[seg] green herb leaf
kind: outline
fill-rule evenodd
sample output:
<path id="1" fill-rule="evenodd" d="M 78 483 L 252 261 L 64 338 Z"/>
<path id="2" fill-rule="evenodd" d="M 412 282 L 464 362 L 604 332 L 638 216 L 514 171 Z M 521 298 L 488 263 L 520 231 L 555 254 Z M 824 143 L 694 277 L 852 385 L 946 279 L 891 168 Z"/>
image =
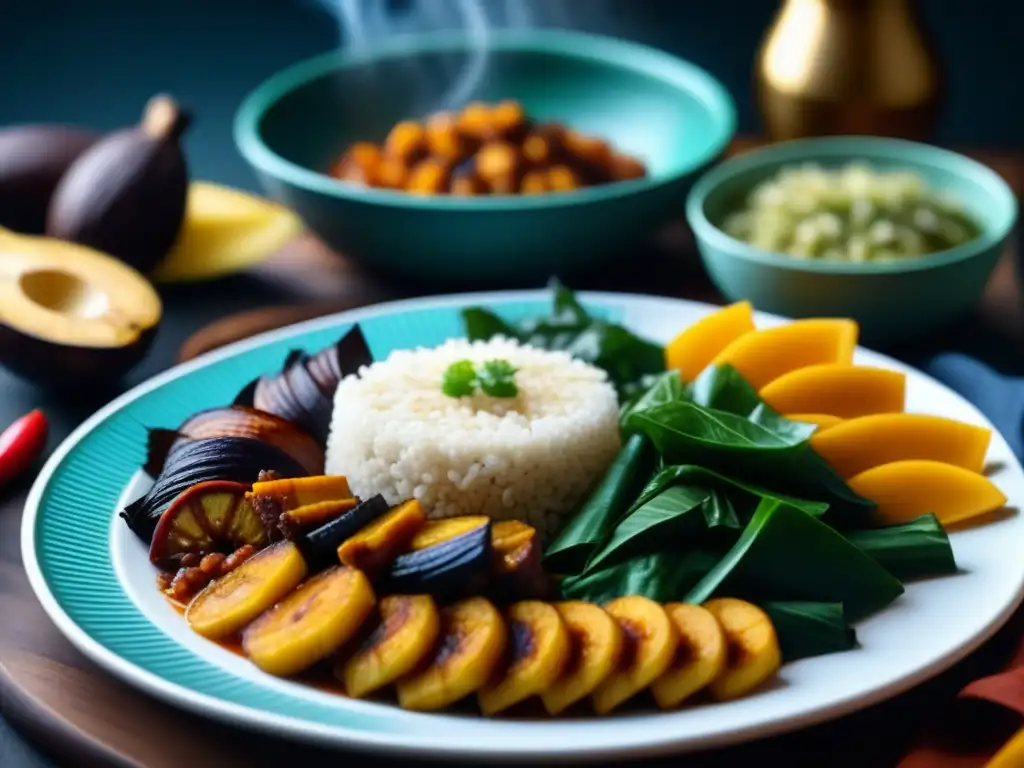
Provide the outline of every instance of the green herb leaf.
<path id="1" fill-rule="evenodd" d="M 477 372 L 477 379 L 483 392 L 489 396 L 503 398 L 512 398 L 518 396 L 518 387 L 514 379 L 514 375 L 517 370 L 508 361 L 498 359 L 484 362 Z"/>
<path id="2" fill-rule="evenodd" d="M 767 601 L 759 604 L 771 620 L 779 640 L 784 661 L 788 663 L 799 659 L 853 649 L 857 644 L 855 630 L 847 623 L 842 603 L 794 601 L 783 602 Z"/>
<path id="3" fill-rule="evenodd" d="M 737 542 L 687 596 L 685 602 L 702 603 L 724 587 L 734 591 L 749 589 L 766 599 L 842 602 L 851 620 L 857 620 L 891 603 L 904 591 L 902 584 L 874 560 L 828 525 L 793 506 L 775 499 L 765 498 L 760 504 Z"/>
<path id="4" fill-rule="evenodd" d="M 947 534 L 933 513 L 927 514 L 904 524 L 864 530 L 850 531 L 844 534 L 848 540 L 883 566 L 894 576 L 904 581 L 915 578 L 956 573 L 958 568 Z"/>
<path id="5" fill-rule="evenodd" d="M 519 337 L 519 333 L 517 329 L 505 321 L 492 311 L 478 307 L 471 307 L 463 310 L 462 315 L 467 337 L 471 340 L 484 340 L 499 336 L 515 339 Z"/>
<path id="6" fill-rule="evenodd" d="M 476 372 L 472 363 L 468 360 L 462 360 L 453 363 L 445 370 L 442 382 L 442 390 L 446 396 L 459 397 L 469 396 L 474 393 L 476 384 Z"/>
<path id="7" fill-rule="evenodd" d="M 579 573 L 595 550 L 604 540 L 623 514 L 652 470 L 653 452 L 651 445 L 645 436 L 637 434 L 628 439 L 593 491 L 588 495 L 557 538 L 549 546 L 545 554 L 545 564 L 552 572 L 567 574 Z"/>
<path id="8" fill-rule="evenodd" d="M 720 527 L 725 528 L 738 529 L 742 527 L 737 509 L 725 488 L 712 487 L 709 494 L 702 503 L 702 509 L 708 529 Z"/>
<path id="9" fill-rule="evenodd" d="M 620 412 L 620 423 L 625 430 L 629 417 L 634 413 L 647 410 L 656 406 L 671 402 L 684 401 L 688 399 L 689 395 L 686 387 L 677 371 L 668 371 L 653 378 L 648 387 L 623 405 Z"/>
<path id="10" fill-rule="evenodd" d="M 602 604 L 625 595 L 640 595 L 661 603 L 679 601 L 717 562 L 720 553 L 704 548 L 695 548 L 684 551 L 663 551 L 634 558 L 614 566 L 582 576 L 573 577 L 562 581 L 561 590 L 565 598 Z"/>

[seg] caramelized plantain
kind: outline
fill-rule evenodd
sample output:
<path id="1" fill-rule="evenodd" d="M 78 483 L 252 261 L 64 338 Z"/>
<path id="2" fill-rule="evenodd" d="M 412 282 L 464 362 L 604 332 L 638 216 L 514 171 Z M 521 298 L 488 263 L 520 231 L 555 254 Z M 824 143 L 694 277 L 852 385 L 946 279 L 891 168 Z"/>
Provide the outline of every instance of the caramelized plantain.
<path id="1" fill-rule="evenodd" d="M 705 603 L 704 607 L 717 619 L 725 635 L 727 650 L 726 668 L 708 687 L 713 698 L 720 701 L 738 698 L 755 689 L 777 672 L 781 664 L 781 653 L 775 629 L 769 617 L 758 607 L 748 602 L 732 598 L 716 598 Z"/>
<path id="2" fill-rule="evenodd" d="M 556 715 L 590 694 L 615 671 L 620 660 L 624 644 L 623 633 L 618 623 L 600 606 L 580 601 L 567 601 L 553 605 L 562 618 L 570 635 L 571 645 L 570 657 L 560 677 L 541 694 L 542 703 L 549 714 Z"/>
<path id="3" fill-rule="evenodd" d="M 626 596 L 614 600 L 605 605 L 605 610 L 618 622 L 624 633 L 624 651 L 619 666 L 592 694 L 594 709 L 599 714 L 607 714 L 648 686 L 664 673 L 671 663 L 678 643 L 678 632 L 674 623 L 662 607 L 650 599 L 639 596 Z"/>
<path id="4" fill-rule="evenodd" d="M 668 709 L 678 706 L 695 693 L 703 689 L 718 677 L 725 670 L 727 657 L 727 644 L 723 629 L 713 614 L 702 606 L 672 602 L 664 607 L 679 632 L 679 643 L 672 663 L 665 673 L 651 684 L 651 691 L 659 708 Z"/>
<path id="5" fill-rule="evenodd" d="M 265 549 L 250 558 L 226 575 L 212 582 L 191 600 L 185 611 L 185 619 L 196 633 L 211 639 L 224 639 L 240 631 L 295 588 L 307 575 L 306 561 L 293 542 L 280 542 Z"/>
<path id="6" fill-rule="evenodd" d="M 376 599 L 369 580 L 360 570 L 336 565 L 312 578 L 246 628 L 243 634 L 242 648 L 252 662 L 263 671 L 279 676 L 295 675 L 333 654 L 352 638 L 372 612 Z"/>
<path id="7" fill-rule="evenodd" d="M 530 599 L 545 599 L 550 591 L 549 579 L 543 567 L 539 540 L 533 528 L 517 522 L 527 530 L 519 531 L 501 538 L 493 537 L 492 544 L 494 549 L 492 568 L 494 572 L 491 591 L 495 599 L 501 602 Z M 496 523 L 494 527 L 498 528 L 503 523 Z"/>
<path id="8" fill-rule="evenodd" d="M 440 639 L 427 667 L 397 682 L 398 703 L 405 709 L 423 711 L 443 709 L 483 687 L 500 665 L 507 643 L 505 624 L 498 610 L 487 599 L 476 597 L 452 604 L 442 609 Z"/>
<path id="9" fill-rule="evenodd" d="M 419 501 L 413 498 L 398 505 L 341 543 L 337 550 L 338 558 L 342 563 L 362 570 L 369 573 L 374 573 L 391 564 L 400 553 L 407 548 L 410 542 L 426 521 L 425 513 Z"/>
<path id="10" fill-rule="evenodd" d="M 348 696 L 362 698 L 414 671 L 433 650 L 440 631 L 440 616 L 434 600 L 428 595 L 397 595 L 383 598 L 379 603 L 379 622 L 351 658 L 335 666 L 335 674 L 344 684 Z"/>
<path id="11" fill-rule="evenodd" d="M 558 611 L 551 605 L 537 601 L 522 601 L 513 604 L 506 610 L 505 619 L 510 633 L 509 658 L 501 676 L 486 685 L 478 694 L 478 702 L 484 715 L 494 715 L 548 689 L 561 674 L 569 658 L 571 645 L 569 633 Z"/>
<path id="12" fill-rule="evenodd" d="M 488 524 L 489 518 L 482 515 L 465 515 L 427 521 L 410 543 L 410 550 L 416 551 L 432 547 Z"/>

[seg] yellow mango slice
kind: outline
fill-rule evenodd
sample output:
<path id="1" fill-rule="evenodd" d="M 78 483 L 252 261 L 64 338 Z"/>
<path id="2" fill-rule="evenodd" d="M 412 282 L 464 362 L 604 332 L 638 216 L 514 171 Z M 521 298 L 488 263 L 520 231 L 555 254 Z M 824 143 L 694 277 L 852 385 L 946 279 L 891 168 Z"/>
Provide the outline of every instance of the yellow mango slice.
<path id="1" fill-rule="evenodd" d="M 898 461 L 915 459 L 936 461 L 961 467 L 974 472 L 981 473 L 991 438 L 991 431 L 985 428 L 938 416 L 919 414 L 893 413 L 867 416 L 846 420 L 824 431 L 816 432 L 810 439 L 811 446 L 841 477 L 848 478 L 874 467 Z"/>
<path id="2" fill-rule="evenodd" d="M 828 429 L 845 421 L 837 416 L 826 414 L 813 414 L 801 413 L 799 414 L 785 414 L 784 416 L 787 420 L 813 424 L 818 427 L 817 434 L 824 430 Z"/>
<path id="3" fill-rule="evenodd" d="M 760 390 L 759 394 L 775 411 L 822 413 L 845 418 L 853 418 L 879 413 L 902 412 L 905 404 L 905 374 L 881 368 L 840 364 L 821 364 L 803 367 L 778 377 Z"/>
<path id="4" fill-rule="evenodd" d="M 301 220 L 288 209 L 266 199 L 250 195 L 238 190 L 205 182 L 192 182 L 189 188 L 186 214 L 177 242 L 172 250 L 157 266 L 151 275 L 153 281 L 164 283 L 204 280 L 232 273 L 258 263 L 278 250 L 297 235 L 302 228 Z"/>
<path id="5" fill-rule="evenodd" d="M 745 334 L 736 339 L 711 360 L 712 365 L 728 364 L 736 368 L 757 391 L 781 375 L 806 366 L 830 363 L 851 364 L 858 337 L 858 326 L 854 321 L 846 319 L 804 319 L 780 326 Z"/>
<path id="6" fill-rule="evenodd" d="M 747 301 L 741 301 L 725 307 L 702 318 L 682 331 L 666 348 L 666 368 L 679 370 L 684 381 L 692 381 L 708 364 L 711 360 L 736 339 L 755 330 L 752 305 Z"/>
<path id="7" fill-rule="evenodd" d="M 950 524 L 959 522 L 1000 509 L 1007 503 L 1007 497 L 985 476 L 951 464 L 926 460 L 903 460 L 880 465 L 853 476 L 846 482 L 853 491 L 877 504 L 876 515 L 884 526 L 904 523 L 932 511 L 941 523 Z"/>

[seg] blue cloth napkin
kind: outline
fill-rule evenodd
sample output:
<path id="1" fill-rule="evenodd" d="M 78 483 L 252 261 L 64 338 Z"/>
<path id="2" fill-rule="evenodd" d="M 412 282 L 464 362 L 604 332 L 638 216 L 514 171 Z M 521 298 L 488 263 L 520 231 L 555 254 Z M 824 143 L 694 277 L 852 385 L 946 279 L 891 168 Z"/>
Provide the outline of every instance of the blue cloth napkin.
<path id="1" fill-rule="evenodd" d="M 978 360 L 962 354 L 950 352 L 937 355 L 920 366 L 923 371 L 945 384 L 971 402 L 984 413 L 1004 437 L 1018 459 L 1024 460 L 1024 439 L 1022 435 L 1022 423 L 1024 419 L 1024 378 L 1004 376 Z"/>

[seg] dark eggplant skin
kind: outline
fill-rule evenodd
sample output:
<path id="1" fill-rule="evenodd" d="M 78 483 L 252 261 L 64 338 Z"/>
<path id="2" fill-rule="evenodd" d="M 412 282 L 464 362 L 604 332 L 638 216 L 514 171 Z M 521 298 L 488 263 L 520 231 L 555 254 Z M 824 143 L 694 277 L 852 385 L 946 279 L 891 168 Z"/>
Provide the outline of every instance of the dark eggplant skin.
<path id="1" fill-rule="evenodd" d="M 150 544 L 161 515 L 179 494 L 198 483 L 213 480 L 224 480 L 250 484 L 258 479 L 261 470 L 273 470 L 282 478 L 300 477 L 306 474 L 302 466 L 285 452 L 264 442 L 247 438 L 222 437 L 204 439 L 182 443 L 173 449 L 167 457 L 163 470 L 145 495 L 125 507 L 120 514 L 132 532 L 146 544 Z"/>
<path id="2" fill-rule="evenodd" d="M 340 544 L 391 509 L 384 497 L 379 494 L 365 500 L 341 516 L 305 534 L 297 543 L 304 555 L 311 570 L 319 570 L 338 562 L 337 551 Z"/>
<path id="3" fill-rule="evenodd" d="M 429 594 L 440 601 L 450 601 L 464 597 L 483 594 L 490 580 L 492 551 L 491 538 L 491 523 L 488 519 L 486 524 L 431 547 L 402 555 L 395 560 L 391 568 L 379 581 L 379 589 L 382 593 L 405 594 Z"/>

